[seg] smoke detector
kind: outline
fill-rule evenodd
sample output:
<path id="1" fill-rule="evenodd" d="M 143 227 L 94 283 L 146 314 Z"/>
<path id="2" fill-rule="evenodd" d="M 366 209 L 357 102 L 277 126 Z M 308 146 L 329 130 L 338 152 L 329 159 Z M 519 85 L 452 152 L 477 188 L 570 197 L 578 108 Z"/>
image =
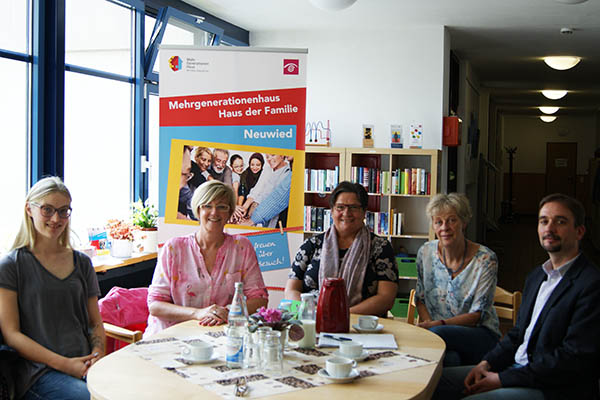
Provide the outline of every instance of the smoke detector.
<path id="1" fill-rule="evenodd" d="M 560 33 L 564 35 L 572 35 L 574 32 L 575 31 L 571 28 L 564 27 L 560 29 Z"/>

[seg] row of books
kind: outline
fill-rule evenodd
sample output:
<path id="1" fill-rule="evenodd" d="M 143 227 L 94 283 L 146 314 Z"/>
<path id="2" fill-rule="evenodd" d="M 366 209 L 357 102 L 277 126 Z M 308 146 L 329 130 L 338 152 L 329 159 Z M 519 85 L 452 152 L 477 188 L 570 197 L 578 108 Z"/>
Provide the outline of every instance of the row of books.
<path id="1" fill-rule="evenodd" d="M 404 218 L 404 213 L 397 213 L 392 210 L 391 215 L 386 212 L 373 212 L 367 211 L 365 223 L 370 230 L 376 234 L 381 235 L 395 235 L 397 236 L 402 234 L 402 226 Z"/>
<path id="2" fill-rule="evenodd" d="M 312 206 L 304 206 L 304 231 L 321 232 L 326 230 L 332 225 L 331 210 L 328 208 L 318 207 Z"/>
<path id="3" fill-rule="evenodd" d="M 351 170 L 351 180 L 364 186 L 369 193 L 394 194 L 429 195 L 431 192 L 431 174 L 422 168 L 413 168 L 397 169 L 390 171 L 364 167 L 353 166 Z"/>
<path id="4" fill-rule="evenodd" d="M 334 170 L 328 169 L 324 169 L 320 170 L 316 169 L 305 169 L 304 191 L 314 191 L 323 192 L 332 191 L 339 184 L 339 166 L 336 166 Z"/>
<path id="5" fill-rule="evenodd" d="M 365 218 L 365 223 L 370 230 L 376 234 L 381 235 L 401 235 L 402 231 L 402 225 L 404 217 L 404 213 L 396 213 L 392 209 L 391 220 L 388 212 L 375 212 L 367 211 Z M 304 206 L 304 231 L 321 232 L 325 231 L 330 227 L 333 222 L 331 215 L 331 210 L 323 207 Z"/>

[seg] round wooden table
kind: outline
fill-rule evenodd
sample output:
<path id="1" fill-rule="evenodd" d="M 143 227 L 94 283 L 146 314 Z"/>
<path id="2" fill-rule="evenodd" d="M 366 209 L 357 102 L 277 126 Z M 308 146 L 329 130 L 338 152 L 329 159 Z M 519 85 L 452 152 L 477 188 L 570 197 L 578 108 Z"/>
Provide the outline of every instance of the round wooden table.
<path id="1" fill-rule="evenodd" d="M 369 377 L 361 379 L 354 384 L 330 384 L 308 389 L 284 393 L 269 397 L 286 399 L 326 398 L 343 400 L 373 398 L 378 400 L 389 399 L 429 399 L 433 392 L 441 375 L 441 362 L 445 349 L 445 345 L 442 339 L 427 330 L 395 320 L 379 319 L 384 326 L 382 333 L 393 333 L 399 347 L 398 351 L 431 360 L 436 363 L 427 365 Z M 152 363 L 121 349 L 101 359 L 89 370 L 87 382 L 92 399 L 105 400 L 128 400 L 136 398 L 151 399 L 216 399 L 220 396 L 167 371 Z M 164 337 L 190 336 L 199 330 L 222 330 L 223 327 L 206 328 L 199 326 L 197 321 L 188 321 L 171 327 L 153 336 L 152 339 Z M 356 322 L 358 316 L 352 315 L 351 324 Z"/>

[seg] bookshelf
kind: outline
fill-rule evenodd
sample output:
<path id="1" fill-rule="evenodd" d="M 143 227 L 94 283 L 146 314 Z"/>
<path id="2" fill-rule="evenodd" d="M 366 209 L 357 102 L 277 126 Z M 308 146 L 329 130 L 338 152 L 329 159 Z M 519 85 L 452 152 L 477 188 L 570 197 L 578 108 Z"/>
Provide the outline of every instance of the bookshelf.
<path id="1" fill-rule="evenodd" d="M 305 153 L 304 222 L 304 232 L 306 237 L 324 231 L 328 224 L 327 218 L 330 212 L 329 207 L 329 196 L 338 183 L 347 179 L 345 171 L 345 166 L 346 148 L 339 148 L 315 146 L 306 146 Z M 323 214 L 320 219 L 321 229 L 311 224 L 311 220 L 319 220 L 319 217 L 314 215 L 315 212 Z"/>
<path id="2" fill-rule="evenodd" d="M 425 213 L 426 206 L 432 196 L 438 192 L 438 175 L 440 155 L 439 150 L 410 149 L 357 148 L 327 148 L 306 146 L 306 169 L 316 170 L 329 169 L 339 166 L 339 181 L 347 180 L 362 183 L 369 194 L 366 223 L 379 236 L 385 237 L 391 242 L 396 254 L 403 254 L 415 255 L 421 245 L 435 237 L 431 224 Z M 323 190 L 314 190 L 305 190 L 305 212 L 307 207 L 329 209 L 328 202 L 331 191 Z M 400 265 L 400 292 L 407 293 L 416 285 L 416 274 L 412 273 L 401 274 L 404 266 Z M 323 231 L 313 227 L 305 230 L 305 235 L 311 235 Z M 305 221 L 310 225 L 310 216 L 305 215 Z"/>

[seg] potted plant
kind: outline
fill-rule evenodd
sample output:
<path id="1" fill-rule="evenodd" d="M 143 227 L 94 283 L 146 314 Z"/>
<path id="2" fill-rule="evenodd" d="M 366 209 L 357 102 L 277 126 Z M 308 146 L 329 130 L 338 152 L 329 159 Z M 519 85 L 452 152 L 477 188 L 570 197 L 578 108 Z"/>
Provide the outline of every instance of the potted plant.
<path id="1" fill-rule="evenodd" d="M 157 251 L 157 224 L 158 212 L 153 205 L 138 200 L 132 204 L 132 223 L 137 229 L 133 232 L 134 236 L 134 245 L 138 253 L 149 253 Z"/>
<path id="2" fill-rule="evenodd" d="M 108 220 L 106 228 L 108 235 L 111 239 L 111 256 L 119 258 L 126 258 L 131 257 L 133 246 L 132 247 L 133 239 L 133 226 L 125 221 L 114 219 Z"/>

